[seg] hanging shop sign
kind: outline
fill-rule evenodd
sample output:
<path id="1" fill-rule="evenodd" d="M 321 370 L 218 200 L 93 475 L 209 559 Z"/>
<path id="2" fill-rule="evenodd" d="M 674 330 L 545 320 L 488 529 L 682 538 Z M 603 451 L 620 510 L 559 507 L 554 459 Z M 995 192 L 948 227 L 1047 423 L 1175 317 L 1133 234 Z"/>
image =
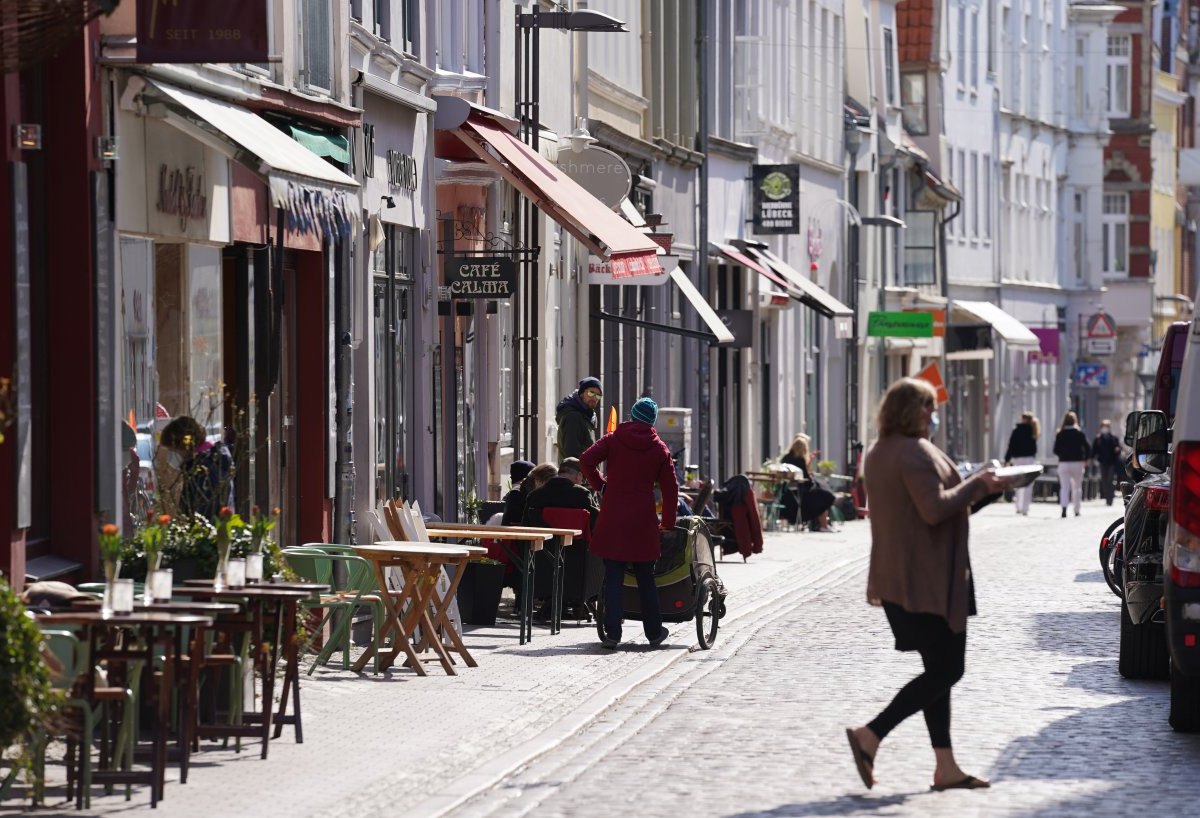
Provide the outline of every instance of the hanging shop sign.
<path id="1" fill-rule="evenodd" d="M 632 184 L 632 173 L 626 162 L 614 152 L 600 147 L 592 146 L 578 152 L 569 149 L 559 150 L 557 166 L 569 177 L 611 209 L 617 210 L 630 191 Z"/>
<path id="2" fill-rule="evenodd" d="M 516 292 L 516 265 L 512 258 L 500 256 L 475 256 L 471 257 L 449 257 L 445 264 L 445 285 L 451 299 L 507 299 Z"/>
<path id="3" fill-rule="evenodd" d="M 753 227 L 756 234 L 800 234 L 799 209 L 799 164 L 782 165 L 754 165 L 752 171 L 753 201 Z"/>
<path id="4" fill-rule="evenodd" d="M 143 0 L 136 5 L 137 48 L 136 59 L 138 63 L 264 63 L 269 61 L 268 0 Z"/>
<path id="5" fill-rule="evenodd" d="M 879 337 L 917 337 L 926 338 L 933 337 L 933 315 L 929 312 L 870 312 L 868 318 L 868 336 Z"/>
<path id="6" fill-rule="evenodd" d="M 418 171 L 417 164 L 413 156 L 393 150 L 388 150 L 386 156 L 387 161 L 389 186 L 393 189 L 401 189 L 411 191 L 416 191 L 418 184 Z"/>

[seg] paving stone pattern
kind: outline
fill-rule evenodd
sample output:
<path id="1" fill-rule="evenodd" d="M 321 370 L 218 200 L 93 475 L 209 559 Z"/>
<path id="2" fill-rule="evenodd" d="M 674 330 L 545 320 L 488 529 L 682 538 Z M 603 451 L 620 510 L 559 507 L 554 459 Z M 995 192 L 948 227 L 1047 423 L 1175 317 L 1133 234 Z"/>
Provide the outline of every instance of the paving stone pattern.
<path id="1" fill-rule="evenodd" d="M 954 692 L 955 742 L 964 768 L 995 780 L 991 791 L 930 794 L 927 789 L 933 764 L 922 719 L 905 722 L 886 742 L 877 761 L 878 786 L 868 793 L 856 778 L 842 728 L 868 719 L 920 666 L 917 657 L 893 652 L 883 614 L 863 601 L 869 535 L 866 523 L 850 523 L 838 534 L 771 534 L 763 555 L 718 565 L 732 596 L 714 651 L 696 651 L 693 625 L 677 625 L 666 648 L 650 650 L 635 625 L 616 654 L 598 647 L 592 627 L 568 624 L 557 637 L 539 628 L 531 645 L 519 646 L 515 626 L 471 630 L 467 642 L 481 664 L 449 679 L 434 668 L 426 679 L 401 669 L 378 677 L 322 669 L 302 681 L 306 744 L 295 745 L 289 728 L 262 762 L 252 741 L 238 754 L 209 743 L 193 760 L 190 782 L 180 786 L 173 767 L 159 814 L 166 816 L 483 816 L 632 816 L 951 815 L 1123 815 L 1150 805 L 1161 815 L 1195 814 L 1187 784 L 1200 769 L 1200 739 L 1172 734 L 1166 723 L 1166 685 L 1125 682 L 1116 673 L 1118 608 L 1097 567 L 1094 546 L 1112 511 L 1089 503 L 1082 518 L 1057 519 L 1057 506 L 1036 504 L 1029 518 L 1014 517 L 1010 504 L 990 507 L 975 517 L 973 551 L 981 615 L 970 622 L 967 675 Z M 119 795 L 94 797 L 92 814 L 109 814 L 148 806 L 145 793 L 135 792 L 132 804 Z"/>

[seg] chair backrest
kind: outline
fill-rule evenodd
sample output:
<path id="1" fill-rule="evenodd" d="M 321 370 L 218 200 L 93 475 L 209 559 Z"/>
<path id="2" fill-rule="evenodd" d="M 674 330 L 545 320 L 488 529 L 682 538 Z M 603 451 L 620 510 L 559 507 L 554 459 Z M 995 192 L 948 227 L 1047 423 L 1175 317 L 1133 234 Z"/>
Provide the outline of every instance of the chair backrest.
<path id="1" fill-rule="evenodd" d="M 389 531 L 384 519 L 386 514 L 384 505 L 382 503 L 375 511 L 369 510 L 362 513 L 370 527 L 372 541 L 376 542 L 395 538 Z"/>
<path id="2" fill-rule="evenodd" d="M 42 630 L 42 636 L 51 655 L 58 664 L 59 669 L 52 668 L 52 683 L 55 688 L 61 690 L 70 690 L 87 667 L 86 648 L 75 633 L 65 630 L 48 630 Z"/>
<path id="3" fill-rule="evenodd" d="M 303 548 L 288 548 L 283 551 L 284 557 L 290 567 L 305 581 L 333 586 L 333 579 L 332 561 L 328 559 L 329 555 L 319 549 Z"/>
<path id="4" fill-rule="evenodd" d="M 579 530 L 583 533 L 574 539 L 581 541 L 589 540 L 591 516 L 588 510 L 583 509 L 556 507 L 546 507 L 541 510 L 542 518 L 546 526 L 556 528 L 566 528 Z"/>

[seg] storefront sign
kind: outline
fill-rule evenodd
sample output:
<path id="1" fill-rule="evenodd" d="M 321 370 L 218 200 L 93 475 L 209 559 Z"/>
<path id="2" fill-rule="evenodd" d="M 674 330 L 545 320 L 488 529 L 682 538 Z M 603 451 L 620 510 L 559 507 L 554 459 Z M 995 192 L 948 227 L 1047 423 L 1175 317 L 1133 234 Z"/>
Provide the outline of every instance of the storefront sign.
<path id="1" fill-rule="evenodd" d="M 415 159 L 410 155 L 392 150 L 387 150 L 388 179 L 390 187 L 397 189 L 402 189 L 410 191 L 416 191 L 418 184 L 418 171 Z"/>
<path id="2" fill-rule="evenodd" d="M 928 312 L 870 312 L 868 318 L 868 336 L 879 337 L 919 337 L 924 338 L 933 337 L 933 314 Z"/>
<path id="3" fill-rule="evenodd" d="M 505 257 L 448 257 L 445 267 L 445 285 L 452 299 L 507 299 L 516 292 L 516 266 L 512 258 Z"/>
<path id="4" fill-rule="evenodd" d="M 164 163 L 159 166 L 155 208 L 158 212 L 177 217 L 180 233 L 186 232 L 190 220 L 203 220 L 207 218 L 207 199 L 202 173 L 196 168 L 189 166 L 185 168 L 171 167 Z"/>
<path id="5" fill-rule="evenodd" d="M 735 348 L 748 348 L 753 345 L 754 335 L 754 314 L 752 310 L 729 309 L 717 309 L 716 313 L 726 327 L 734 335 L 734 342 L 722 346 L 726 349 Z"/>
<path id="6" fill-rule="evenodd" d="M 753 216 L 754 234 L 800 234 L 799 211 L 799 164 L 784 165 L 753 165 Z"/>
<path id="7" fill-rule="evenodd" d="M 568 149 L 559 150 L 557 165 L 569 177 L 611 209 L 616 210 L 631 190 L 632 182 L 632 171 L 621 157 L 607 149 L 591 146 L 579 152 Z"/>
<path id="8" fill-rule="evenodd" d="M 269 58 L 268 0 L 143 0 L 136 5 L 137 23 L 137 63 L 266 63 Z"/>
<path id="9" fill-rule="evenodd" d="M 1060 331 L 1056 328 L 1031 328 L 1032 333 L 1039 339 L 1039 348 L 1034 351 L 1030 351 L 1027 356 L 1028 362 L 1037 362 L 1053 364 L 1057 363 L 1060 357 Z"/>

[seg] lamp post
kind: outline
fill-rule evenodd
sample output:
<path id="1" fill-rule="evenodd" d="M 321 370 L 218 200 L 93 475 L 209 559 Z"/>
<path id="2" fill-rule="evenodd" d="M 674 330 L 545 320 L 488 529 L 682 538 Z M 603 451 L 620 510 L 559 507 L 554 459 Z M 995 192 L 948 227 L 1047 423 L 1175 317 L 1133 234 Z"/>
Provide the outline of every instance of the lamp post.
<path id="1" fill-rule="evenodd" d="M 859 318 L 858 314 L 860 249 L 859 233 L 861 220 L 852 220 L 847 236 L 846 258 L 848 307 L 852 310 L 852 329 L 848 341 L 846 399 L 846 444 L 848 473 L 853 475 L 860 444 L 858 440 L 859 434 L 858 404 L 859 400 Z M 856 160 L 862 143 L 863 135 L 852 117 L 848 116 L 844 120 L 844 145 L 849 158 L 847 193 L 850 207 L 857 213 L 859 194 Z"/>
<path id="2" fill-rule="evenodd" d="M 540 32 L 544 29 L 581 32 L 624 32 L 628 30 L 622 21 L 597 11 L 586 9 L 567 12 L 542 12 L 536 1 L 531 12 L 525 13 L 519 3 L 515 8 L 517 37 L 515 70 L 516 88 L 515 113 L 521 125 L 522 138 L 536 154 L 540 143 Z M 540 396 L 539 365 L 540 276 L 536 261 L 528 261 L 524 266 L 524 278 L 517 315 L 512 376 L 514 402 L 513 445 L 518 454 L 535 462 L 539 462 L 538 420 Z M 516 212 L 520 221 L 517 231 L 525 248 L 538 248 L 538 206 L 515 190 L 517 198 Z M 591 138 L 585 131 L 576 138 Z"/>

